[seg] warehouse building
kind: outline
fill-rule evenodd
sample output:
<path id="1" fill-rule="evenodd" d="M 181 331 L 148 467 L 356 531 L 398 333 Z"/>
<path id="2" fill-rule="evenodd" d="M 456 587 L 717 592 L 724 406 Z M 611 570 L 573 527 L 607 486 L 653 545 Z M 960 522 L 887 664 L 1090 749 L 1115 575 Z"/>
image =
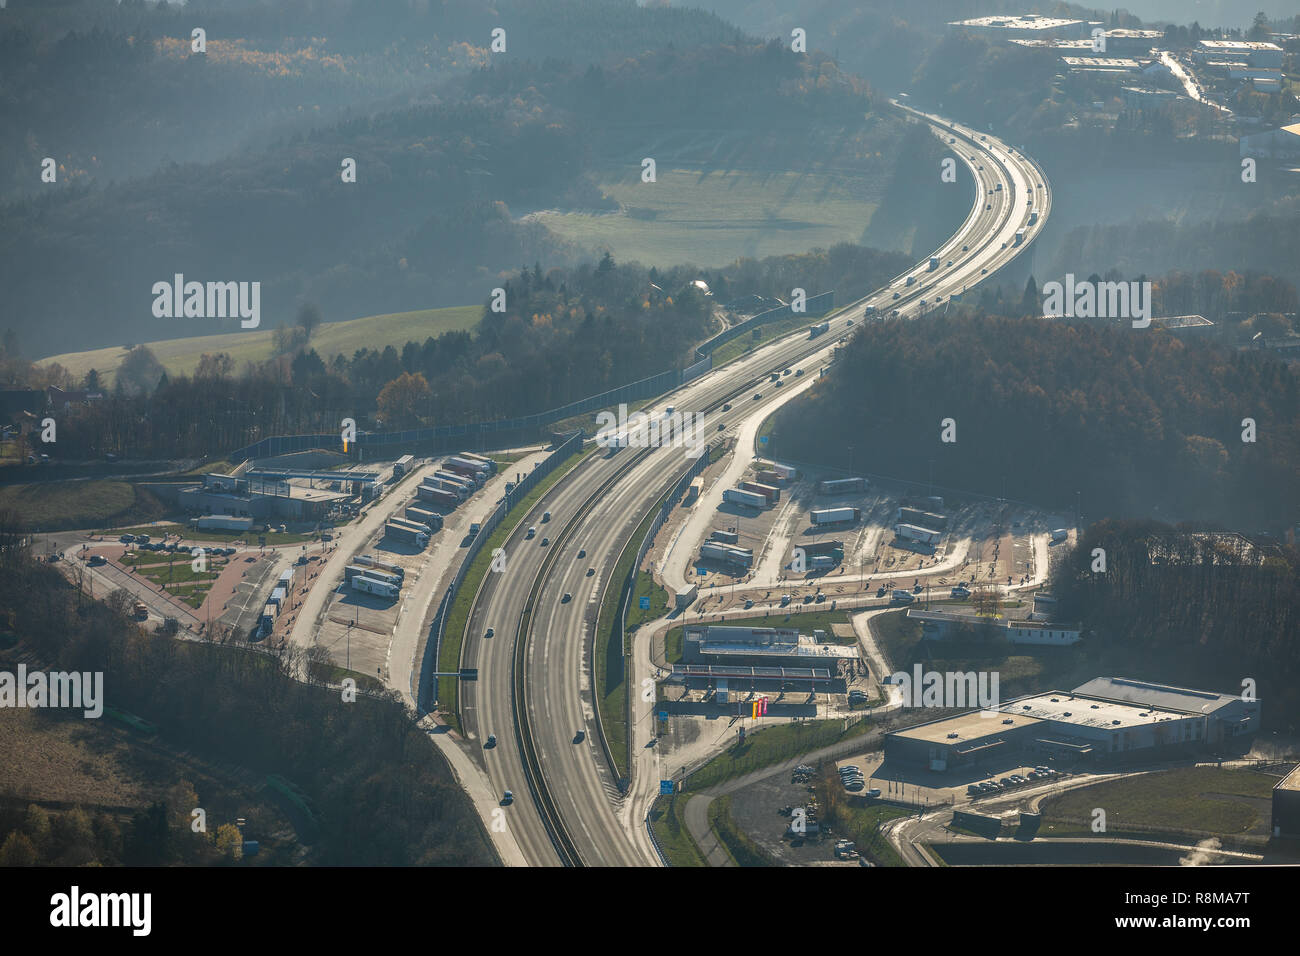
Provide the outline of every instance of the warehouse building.
<path id="1" fill-rule="evenodd" d="M 1254 67 L 1281 69 L 1283 65 L 1283 50 L 1278 44 L 1264 41 L 1214 40 L 1200 40 L 1196 55 L 1203 61 L 1243 61 Z"/>
<path id="2" fill-rule="evenodd" d="M 949 23 L 951 29 L 1002 39 L 1012 39 L 1078 38 L 1088 36 L 1090 24 L 1085 20 L 1048 17 L 1033 13 L 1019 15 L 998 15 L 973 18 Z"/>
<path id="3" fill-rule="evenodd" d="M 1296 123 L 1273 130 L 1241 136 L 1239 140 L 1239 153 L 1242 157 L 1288 159 L 1300 159 L 1300 123 Z"/>
<path id="4" fill-rule="evenodd" d="M 1271 819 L 1274 837 L 1300 838 L 1300 765 L 1296 765 L 1272 790 L 1272 812 Z"/>
<path id="5" fill-rule="evenodd" d="M 938 771 L 1050 759 L 1073 765 L 1103 765 L 1203 753 L 1239 752 L 1247 748 L 1258 726 L 1259 703 L 1231 696 L 1120 678 L 1096 678 L 1071 692 L 1055 691 L 1018 698 L 987 711 L 972 711 L 953 717 L 931 721 L 886 735 L 885 757 Z"/>

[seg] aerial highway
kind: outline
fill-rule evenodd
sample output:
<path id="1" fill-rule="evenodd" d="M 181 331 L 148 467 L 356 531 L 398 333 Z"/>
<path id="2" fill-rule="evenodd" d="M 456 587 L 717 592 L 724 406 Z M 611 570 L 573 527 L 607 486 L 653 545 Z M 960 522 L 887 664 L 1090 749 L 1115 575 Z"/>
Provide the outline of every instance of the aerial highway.
<path id="1" fill-rule="evenodd" d="M 603 593 L 624 583 L 611 578 L 618 558 L 636 528 L 690 464 L 681 447 L 593 451 L 540 500 L 507 539 L 505 572 L 487 575 L 474 601 L 462 651 L 462 666 L 478 667 L 479 681 L 461 684 L 461 723 L 481 769 L 498 795 L 511 790 L 514 800 L 505 806 L 507 837 L 530 865 L 657 865 L 659 861 L 641 823 L 655 784 L 633 770 L 629 794 L 624 794 L 601 749 L 591 670 L 591 642 Z M 864 320 L 916 317 L 975 286 L 1028 247 L 1051 211 L 1050 183 L 1034 162 L 991 135 L 899 105 L 935 130 L 971 172 L 975 185 L 971 212 L 956 234 L 934 253 L 940 264 L 932 271 L 928 259 L 892 280 L 887 286 L 827 317 L 832 331 L 811 340 L 800 330 L 692 381 L 644 410 L 653 418 L 663 415 L 667 407 L 705 414 L 705 439 L 729 434 L 749 420 L 765 418 L 800 389 L 766 387 L 769 372 L 803 367 L 810 382 L 844 333 Z M 641 706 L 634 717 L 630 759 L 649 749 L 653 731 Z M 633 695 L 652 672 L 649 661 L 637 660 L 626 681 Z"/>

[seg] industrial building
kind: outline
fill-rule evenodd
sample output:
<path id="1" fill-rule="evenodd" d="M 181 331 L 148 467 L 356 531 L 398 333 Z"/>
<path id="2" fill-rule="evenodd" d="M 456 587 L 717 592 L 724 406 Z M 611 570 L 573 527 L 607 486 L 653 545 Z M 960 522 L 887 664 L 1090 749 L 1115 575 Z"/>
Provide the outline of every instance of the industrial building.
<path id="1" fill-rule="evenodd" d="M 1151 318 L 1153 325 L 1181 338 L 1208 338 L 1212 336 L 1215 330 L 1215 323 L 1198 314 Z"/>
<path id="2" fill-rule="evenodd" d="M 1061 60 L 1071 72 L 1112 74 L 1135 73 L 1141 71 L 1141 65 L 1138 60 L 1129 58 L 1103 57 L 1096 56 L 1062 56 Z"/>
<path id="3" fill-rule="evenodd" d="M 742 700 L 741 694 L 766 691 L 809 691 L 835 692 L 844 690 L 845 683 L 842 677 L 825 668 L 758 667 L 729 665 L 712 666 L 706 665 L 674 664 L 664 684 L 679 684 L 688 690 L 714 690 L 716 703 L 727 704 Z"/>
<path id="4" fill-rule="evenodd" d="M 1241 136 L 1239 140 L 1239 154 L 1243 157 L 1281 159 L 1300 159 L 1300 123 L 1295 123 L 1273 130 Z"/>
<path id="5" fill-rule="evenodd" d="M 1016 16 L 997 15 L 980 17 L 948 23 L 950 28 L 991 37 L 1006 39 L 1019 38 L 1077 38 L 1089 36 L 1091 23 L 1085 20 L 1048 17 L 1033 13 Z"/>
<path id="6" fill-rule="evenodd" d="M 761 667 L 784 666 L 809 668 L 818 665 L 835 672 L 843 661 L 856 663 L 861 655 L 856 645 L 842 645 L 831 642 L 824 631 L 816 630 L 810 635 L 802 635 L 794 628 L 753 628 L 716 625 L 686 626 L 683 644 L 683 659 L 685 663 Z"/>
<path id="7" fill-rule="evenodd" d="M 1018 698 L 994 708 L 928 722 L 886 735 L 885 757 L 937 771 L 1004 765 L 1012 761 L 1012 755 L 1031 754 L 1075 765 L 1116 763 L 1207 752 L 1232 753 L 1245 751 L 1258 728 L 1260 705 L 1258 700 L 1121 678 L 1096 678 L 1069 692 L 1055 691 Z"/>
<path id="8" fill-rule="evenodd" d="M 1300 838 L 1300 765 L 1296 765 L 1272 790 L 1272 812 L 1271 819 L 1273 836 L 1278 837 Z"/>
<path id="9" fill-rule="evenodd" d="M 1196 54 L 1203 62 L 1214 61 L 1242 61 L 1254 67 L 1281 69 L 1283 65 L 1283 50 L 1279 45 L 1265 41 L 1219 40 L 1200 40 Z"/>

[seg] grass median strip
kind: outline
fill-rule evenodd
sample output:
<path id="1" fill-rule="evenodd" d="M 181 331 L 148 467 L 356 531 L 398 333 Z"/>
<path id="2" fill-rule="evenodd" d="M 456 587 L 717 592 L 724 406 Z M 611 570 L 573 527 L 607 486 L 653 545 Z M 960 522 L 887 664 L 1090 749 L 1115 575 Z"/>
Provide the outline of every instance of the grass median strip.
<path id="1" fill-rule="evenodd" d="M 555 483 L 572 470 L 583 458 L 596 450 L 596 445 L 589 449 L 576 451 L 547 476 L 526 496 L 512 507 L 506 517 L 494 531 L 473 561 L 450 609 L 444 630 L 444 637 L 437 662 L 439 671 L 454 671 L 459 669 L 460 655 L 472 606 L 480 585 L 491 564 L 493 551 L 502 545 L 527 513 Z M 462 732 L 458 701 L 459 678 L 439 678 L 438 698 L 439 708 L 448 724 L 458 732 Z"/>

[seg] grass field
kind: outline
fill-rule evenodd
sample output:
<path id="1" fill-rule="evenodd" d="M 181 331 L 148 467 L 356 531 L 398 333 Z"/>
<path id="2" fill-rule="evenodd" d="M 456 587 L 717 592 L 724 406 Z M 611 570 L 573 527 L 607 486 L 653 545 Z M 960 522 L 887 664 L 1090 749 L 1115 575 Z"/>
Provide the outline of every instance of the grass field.
<path id="1" fill-rule="evenodd" d="M 755 257 L 805 252 L 812 248 L 860 240 L 877 206 L 864 198 L 873 195 L 877 186 L 860 173 L 733 170 L 702 172 L 694 169 L 659 167 L 656 183 L 641 183 L 639 165 L 610 169 L 599 183 L 601 190 L 621 204 L 618 212 L 592 214 L 545 211 L 531 216 L 562 236 L 591 249 L 609 249 L 618 260 L 637 260 L 647 266 L 665 267 L 688 262 L 703 267 L 721 267 L 740 257 Z"/>
<path id="2" fill-rule="evenodd" d="M 351 355 L 359 348 L 383 348 L 390 344 L 399 350 L 408 340 L 422 342 L 429 336 L 437 336 L 447 331 L 471 329 L 478 321 L 482 312 L 481 306 L 474 305 L 379 315 L 320 325 L 310 343 L 326 363 L 335 354 Z M 196 337 L 163 339 L 145 343 L 172 376 L 193 373 L 203 353 L 227 352 L 234 359 L 237 370 L 246 361 L 263 361 L 272 355 L 272 327 Z M 59 363 L 80 379 L 92 368 L 97 369 L 104 384 L 109 384 L 127 350 L 119 346 L 88 351 L 60 354 L 39 360 L 37 364 Z M 160 323 L 160 331 L 168 327 Z"/>
<path id="3" fill-rule="evenodd" d="M 14 509 L 28 528 L 50 531 L 102 526 L 115 520 L 130 521 L 148 520 L 163 513 L 160 504 L 150 496 L 140 493 L 134 485 L 121 481 L 103 480 L 94 481 L 51 482 L 0 486 L 0 507 Z"/>
<path id="4" fill-rule="evenodd" d="M 714 799 L 708 806 L 707 816 L 711 830 L 717 835 L 719 842 L 738 867 L 761 867 L 777 865 L 775 861 L 735 823 L 731 815 L 731 794 Z"/>
<path id="5" fill-rule="evenodd" d="M 698 792 L 731 779 L 865 733 L 873 726 L 869 720 L 859 720 L 845 731 L 843 719 L 829 719 L 768 726 L 757 732 L 747 734 L 743 745 L 734 744 L 685 779 L 692 792 Z"/>
<path id="6" fill-rule="evenodd" d="M 685 807 L 690 795 L 657 796 L 648 815 L 655 837 L 663 853 L 672 867 L 706 867 L 708 863 L 693 840 L 685 823 Z"/>
<path id="7" fill-rule="evenodd" d="M 1107 832 L 1134 833 L 1188 830 L 1224 836 L 1269 836 L 1271 790 L 1279 778 L 1250 770 L 1197 766 L 1122 778 L 1072 790 L 1045 799 L 1042 804 L 1043 821 L 1039 832 L 1043 837 L 1091 835 L 1095 808 L 1105 809 Z"/>

